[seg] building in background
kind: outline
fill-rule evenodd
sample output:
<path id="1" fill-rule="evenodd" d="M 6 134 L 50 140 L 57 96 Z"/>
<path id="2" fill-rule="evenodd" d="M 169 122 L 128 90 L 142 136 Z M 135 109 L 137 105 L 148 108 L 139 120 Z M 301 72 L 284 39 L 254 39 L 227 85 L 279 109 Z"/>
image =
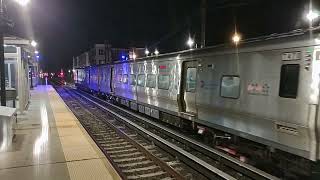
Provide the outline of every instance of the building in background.
<path id="1" fill-rule="evenodd" d="M 87 52 L 82 53 L 80 56 L 78 56 L 73 58 L 73 67 L 76 68 L 82 68 L 86 67 L 90 65 L 89 57 L 89 53 Z"/>
<path id="2" fill-rule="evenodd" d="M 85 52 L 78 56 L 73 58 L 73 69 L 83 68 L 89 66 L 107 64 L 118 60 L 123 61 L 130 60 L 144 56 L 144 48 L 114 48 L 109 44 L 95 44 L 91 49 L 86 52 Z"/>
<path id="3" fill-rule="evenodd" d="M 97 65 L 101 65 L 111 63 L 114 61 L 126 61 L 133 60 L 137 58 L 145 56 L 145 52 L 144 54 L 145 49 L 143 48 L 114 48 L 109 44 L 95 44 L 89 51 L 85 52 L 80 55 L 76 57 L 73 57 L 73 77 L 76 84 L 77 82 L 75 81 L 83 81 L 86 75 L 84 69 L 85 67 Z"/>
<path id="4" fill-rule="evenodd" d="M 89 57 L 90 65 L 94 65 L 103 64 L 109 63 L 111 59 L 109 54 L 108 52 L 111 46 L 110 45 L 102 44 L 95 44 L 89 51 Z M 106 52 L 108 53 L 105 53 Z"/>

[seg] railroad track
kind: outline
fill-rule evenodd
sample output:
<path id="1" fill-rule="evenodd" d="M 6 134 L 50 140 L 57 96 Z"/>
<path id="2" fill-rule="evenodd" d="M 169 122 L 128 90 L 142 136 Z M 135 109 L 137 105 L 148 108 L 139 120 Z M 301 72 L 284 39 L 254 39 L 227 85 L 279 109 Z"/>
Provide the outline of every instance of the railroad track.
<path id="1" fill-rule="evenodd" d="M 130 122 L 126 122 L 127 126 L 135 126 L 129 124 L 131 123 L 152 131 L 152 135 L 156 135 L 164 141 L 170 142 L 171 144 L 164 145 L 156 138 L 151 138 L 151 134 L 147 134 L 153 143 L 150 147 L 159 147 L 178 159 L 177 161 L 170 161 L 174 163 L 177 162 L 182 162 L 190 167 L 192 167 L 206 178 L 211 179 L 213 178 L 218 179 L 279 179 L 275 177 L 240 161 L 227 155 L 198 142 L 164 126 L 134 113 L 130 111 L 114 105 L 106 101 L 100 99 L 89 94 L 72 89 L 67 89 L 79 97 L 84 101 L 92 103 L 96 108 L 112 114 L 118 117 L 115 119 L 126 119 Z M 184 174 L 183 179 L 194 178 L 195 173 L 191 174 Z M 180 153 L 183 151 L 188 153 L 186 154 Z M 199 179 L 197 174 L 197 179 Z"/>
<path id="2" fill-rule="evenodd" d="M 85 100 L 78 97 L 71 92 L 65 89 L 57 88 L 60 95 L 77 117 L 83 126 L 113 164 L 123 179 L 204 179 L 208 179 L 195 171 L 193 171 L 178 160 L 173 156 L 165 152 L 146 140 L 135 132 L 129 129 L 111 116 L 102 112 L 96 107 Z"/>

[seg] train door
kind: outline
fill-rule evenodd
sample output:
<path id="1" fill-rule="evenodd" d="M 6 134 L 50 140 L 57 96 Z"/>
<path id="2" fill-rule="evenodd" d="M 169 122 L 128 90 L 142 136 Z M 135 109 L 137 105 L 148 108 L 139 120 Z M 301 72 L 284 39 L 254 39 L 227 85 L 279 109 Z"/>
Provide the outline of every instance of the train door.
<path id="1" fill-rule="evenodd" d="M 181 92 L 181 98 L 182 112 L 183 112 L 195 115 L 197 113 L 196 108 L 196 97 L 197 77 L 197 65 L 198 65 L 197 61 L 185 61 L 187 62 L 183 62 L 182 79 L 183 82 L 180 84 L 182 85 Z"/>
<path id="2" fill-rule="evenodd" d="M 110 92 L 113 93 L 114 91 L 114 87 L 113 83 L 114 79 L 114 67 L 111 67 L 110 76 Z"/>
<path id="3" fill-rule="evenodd" d="M 88 87 L 90 88 L 90 78 L 91 80 L 90 73 L 90 68 L 88 68 L 87 71 L 86 79 L 87 77 L 86 81 L 87 80 L 86 82 Z"/>
<path id="4" fill-rule="evenodd" d="M 97 83 L 98 88 L 97 86 L 99 94 L 101 91 L 100 87 L 101 89 L 101 73 L 100 75 L 101 71 L 101 69 L 100 71 L 101 66 L 99 67 L 98 65 L 97 70 L 97 77 L 98 85 Z"/>

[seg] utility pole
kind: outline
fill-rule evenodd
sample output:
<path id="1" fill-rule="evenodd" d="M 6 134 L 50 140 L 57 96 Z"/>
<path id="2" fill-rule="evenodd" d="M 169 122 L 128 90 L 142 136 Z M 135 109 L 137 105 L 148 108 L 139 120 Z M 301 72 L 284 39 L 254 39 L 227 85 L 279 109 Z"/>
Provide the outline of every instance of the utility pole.
<path id="1" fill-rule="evenodd" d="M 202 0 L 201 5 L 201 48 L 204 48 L 206 45 L 206 25 L 207 9 L 207 0 Z"/>
<path id="2" fill-rule="evenodd" d="M 1 106 L 6 106 L 6 93 L 5 76 L 5 68 L 4 45 L 4 37 L 5 23 L 6 23 L 4 18 L 4 6 L 3 1 L 5 0 L 0 0 L 0 82 L 1 80 L 0 84 L 1 92 L 0 91 L 1 101 Z"/>

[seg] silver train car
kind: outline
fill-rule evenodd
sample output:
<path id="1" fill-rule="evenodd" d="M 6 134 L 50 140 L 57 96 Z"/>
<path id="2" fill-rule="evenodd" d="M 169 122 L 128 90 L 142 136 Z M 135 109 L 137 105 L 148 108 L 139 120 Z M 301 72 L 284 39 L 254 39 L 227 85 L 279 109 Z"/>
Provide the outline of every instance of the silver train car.
<path id="1" fill-rule="evenodd" d="M 118 61 L 112 64 L 90 67 L 80 70 L 85 76 L 81 81 L 77 82 L 79 87 L 88 89 L 93 92 L 112 99 L 122 105 L 146 115 L 182 128 L 191 127 L 207 137 L 211 141 L 223 140 L 230 136 L 236 140 L 241 139 L 250 145 L 255 150 L 247 154 L 267 154 L 288 161 L 296 161 L 292 164 L 300 164 L 302 169 L 309 169 L 309 162 L 317 162 L 320 158 L 320 145 L 319 141 L 320 131 L 319 81 L 320 73 L 320 34 L 314 31 L 311 35 L 309 32 L 297 31 L 290 33 L 263 37 L 246 41 L 242 43 L 237 47 L 233 45 L 224 45 L 147 57 L 125 62 Z M 291 155 L 298 158 L 286 158 Z"/>

